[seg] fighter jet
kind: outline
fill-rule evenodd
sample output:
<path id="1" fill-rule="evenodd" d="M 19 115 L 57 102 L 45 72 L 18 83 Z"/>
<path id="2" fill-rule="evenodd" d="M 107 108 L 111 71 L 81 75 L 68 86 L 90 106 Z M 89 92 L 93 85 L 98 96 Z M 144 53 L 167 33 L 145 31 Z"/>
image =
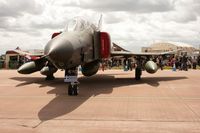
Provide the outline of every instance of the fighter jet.
<path id="1" fill-rule="evenodd" d="M 58 69 L 65 70 L 65 74 L 64 81 L 68 83 L 68 95 L 73 96 L 78 94 L 78 67 L 81 66 L 81 71 L 84 76 L 91 76 L 96 74 L 100 67 L 100 63 L 103 59 L 107 59 L 113 56 L 123 56 L 128 57 L 135 56 L 137 60 L 137 65 L 135 73 L 135 77 L 138 81 L 141 76 L 142 67 L 141 60 L 140 56 L 146 56 L 153 55 L 153 53 L 148 53 L 137 54 L 130 52 L 115 52 L 111 51 L 111 42 L 110 35 L 106 32 L 100 31 L 101 27 L 102 17 L 100 18 L 98 26 L 86 20 L 79 17 L 77 17 L 72 20 L 68 22 L 67 26 L 63 32 L 55 33 L 52 35 L 52 39 L 47 43 L 44 49 L 44 55 L 40 58 L 36 60 L 28 62 L 19 67 L 18 72 L 22 74 L 30 74 L 39 70 L 42 75 L 46 75 L 46 80 L 50 80 L 54 79 L 54 74 Z M 152 61 L 148 61 L 144 67 L 146 71 L 150 73 L 154 73 L 158 70 L 158 66 Z"/>

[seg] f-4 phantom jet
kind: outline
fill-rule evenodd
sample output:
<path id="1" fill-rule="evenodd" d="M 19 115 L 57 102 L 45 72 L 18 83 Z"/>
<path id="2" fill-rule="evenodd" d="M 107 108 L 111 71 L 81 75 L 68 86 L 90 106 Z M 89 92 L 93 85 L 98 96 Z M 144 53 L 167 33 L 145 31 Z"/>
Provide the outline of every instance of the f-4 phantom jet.
<path id="1" fill-rule="evenodd" d="M 40 70 L 41 75 L 46 75 L 46 79 L 50 80 L 54 79 L 54 74 L 58 69 L 65 70 L 65 74 L 64 81 L 69 83 L 68 88 L 68 95 L 78 95 L 78 67 L 81 66 L 81 71 L 84 76 L 91 76 L 96 74 L 99 69 L 101 61 L 109 58 L 114 56 L 135 57 L 155 55 L 161 55 L 167 53 L 154 54 L 156 53 L 141 53 L 137 54 L 130 52 L 117 52 L 111 51 L 111 42 L 110 35 L 106 32 L 100 31 L 101 27 L 101 17 L 97 26 L 84 19 L 78 17 L 68 22 L 68 23 L 64 31 L 62 32 L 52 34 L 52 39 L 47 43 L 44 49 L 44 55 L 40 58 L 36 60 L 28 62 L 19 67 L 18 72 L 22 74 L 30 74 Z M 150 60 L 145 63 L 145 66 L 142 66 L 141 62 L 141 58 L 136 58 L 138 63 L 135 72 L 135 77 L 138 81 L 141 76 L 142 68 L 145 68 L 146 71 L 150 73 L 154 73 L 159 69 L 156 63 Z"/>

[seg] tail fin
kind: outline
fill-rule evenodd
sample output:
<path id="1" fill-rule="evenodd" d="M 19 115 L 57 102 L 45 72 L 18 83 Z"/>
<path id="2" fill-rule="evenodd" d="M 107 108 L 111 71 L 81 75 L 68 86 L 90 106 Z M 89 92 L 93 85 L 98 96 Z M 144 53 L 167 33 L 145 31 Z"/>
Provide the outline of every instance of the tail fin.
<path id="1" fill-rule="evenodd" d="M 98 30 L 101 31 L 102 29 L 102 16 L 104 15 L 101 14 L 98 24 Z"/>

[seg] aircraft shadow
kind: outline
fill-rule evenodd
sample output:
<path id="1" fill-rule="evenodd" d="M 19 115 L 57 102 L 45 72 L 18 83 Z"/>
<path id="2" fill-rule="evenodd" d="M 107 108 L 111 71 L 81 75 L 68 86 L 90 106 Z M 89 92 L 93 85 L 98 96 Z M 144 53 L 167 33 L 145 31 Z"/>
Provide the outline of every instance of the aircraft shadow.
<path id="1" fill-rule="evenodd" d="M 147 84 L 155 87 L 159 86 L 159 82 L 164 81 L 171 81 L 176 80 L 187 79 L 187 77 L 145 77 L 141 79 L 143 80 L 137 81 L 132 78 L 115 78 L 114 76 L 110 75 L 105 75 L 99 74 L 88 78 L 84 77 L 80 77 L 79 80 L 81 84 L 78 86 L 81 88 L 78 96 L 73 96 L 75 97 L 69 96 L 67 94 L 67 84 L 63 82 L 63 78 L 57 78 L 53 81 L 46 81 L 41 77 L 16 77 L 10 78 L 13 80 L 22 81 L 24 82 L 17 85 L 15 86 L 18 87 L 28 85 L 33 83 L 38 84 L 39 84 L 41 88 L 47 86 L 49 86 L 53 88 L 46 93 L 49 94 L 54 94 L 57 96 L 42 108 L 40 110 L 38 113 L 38 117 L 41 121 L 42 124 L 42 122 L 57 118 L 69 113 L 76 109 L 80 106 L 91 97 L 94 97 L 101 94 L 108 94 L 112 93 L 113 89 L 113 88 L 118 87 L 132 85 L 143 84 Z"/>

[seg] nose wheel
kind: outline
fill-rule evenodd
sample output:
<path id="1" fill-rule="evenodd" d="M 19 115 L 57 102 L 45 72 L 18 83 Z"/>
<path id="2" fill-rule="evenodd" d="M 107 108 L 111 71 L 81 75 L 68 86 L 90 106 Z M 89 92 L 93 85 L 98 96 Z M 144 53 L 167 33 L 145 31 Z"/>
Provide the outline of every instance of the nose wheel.
<path id="1" fill-rule="evenodd" d="M 71 82 L 68 86 L 68 95 L 71 96 L 77 96 L 79 91 L 78 90 L 78 85 L 76 84 L 71 84 Z"/>
<path id="2" fill-rule="evenodd" d="M 77 96 L 79 91 L 78 86 L 78 82 L 79 84 L 78 79 L 78 69 L 76 68 L 72 68 L 74 69 L 66 70 L 65 71 L 65 77 L 64 82 L 67 82 L 68 84 L 68 95 L 71 96 Z"/>

